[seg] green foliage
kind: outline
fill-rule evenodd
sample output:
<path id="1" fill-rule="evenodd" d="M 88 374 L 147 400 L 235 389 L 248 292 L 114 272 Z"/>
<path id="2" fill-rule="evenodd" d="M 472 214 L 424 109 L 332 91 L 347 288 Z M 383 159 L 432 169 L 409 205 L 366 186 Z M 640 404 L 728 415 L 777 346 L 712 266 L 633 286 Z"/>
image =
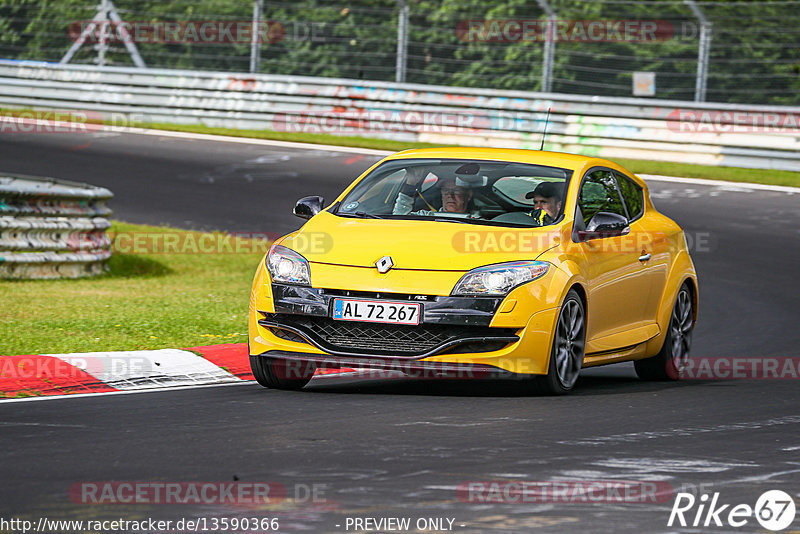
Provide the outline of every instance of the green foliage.
<path id="1" fill-rule="evenodd" d="M 608 42 L 556 41 L 553 91 L 567 93 L 631 96 L 633 71 L 656 71 L 657 98 L 694 99 L 698 42 L 697 20 L 683 2 L 660 0 L 640 2 L 549 0 L 559 20 L 645 20 L 675 29 L 673 34 L 653 42 L 612 41 Z M 544 21 L 545 15 L 536 2 L 528 0 L 407 0 L 410 11 L 407 69 L 407 82 L 516 90 L 541 90 L 544 43 L 539 39 L 498 42 L 465 39 L 457 30 L 469 21 L 502 20 Z M 398 6 L 396 0 L 300 0 L 291 3 L 266 0 L 264 19 L 278 23 L 281 37 L 262 44 L 260 71 L 270 73 L 394 81 L 397 47 Z M 718 0 L 701 2 L 701 8 L 713 24 L 707 97 L 709 101 L 797 105 L 800 76 L 800 2 L 780 2 Z M 0 57 L 58 61 L 71 44 L 69 29 L 93 17 L 97 0 L 0 0 Z M 114 0 L 120 14 L 127 22 L 206 21 L 250 21 L 252 14 L 252 0 Z M 139 49 L 149 67 L 247 72 L 249 65 L 250 43 L 139 43 Z M 110 65 L 131 65 L 131 60 L 121 43 L 113 43 L 106 59 Z M 91 43 L 86 43 L 72 61 L 76 63 L 92 63 L 97 55 Z"/>

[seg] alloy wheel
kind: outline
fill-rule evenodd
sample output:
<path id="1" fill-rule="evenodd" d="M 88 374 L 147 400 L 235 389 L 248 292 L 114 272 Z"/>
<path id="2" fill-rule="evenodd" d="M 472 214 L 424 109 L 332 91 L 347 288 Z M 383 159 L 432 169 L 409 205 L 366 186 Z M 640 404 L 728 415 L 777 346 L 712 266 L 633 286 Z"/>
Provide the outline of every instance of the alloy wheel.
<path id="1" fill-rule="evenodd" d="M 672 344 L 672 358 L 675 369 L 680 373 L 686 368 L 688 361 L 692 340 L 693 318 L 691 298 L 688 291 L 683 287 L 679 293 L 673 310 L 670 325 L 670 329 Z"/>
<path id="2" fill-rule="evenodd" d="M 572 387 L 576 381 L 583 363 L 585 336 L 585 322 L 584 313 L 578 300 L 568 300 L 562 308 L 556 332 L 555 353 L 557 377 L 562 386 L 568 389 Z"/>

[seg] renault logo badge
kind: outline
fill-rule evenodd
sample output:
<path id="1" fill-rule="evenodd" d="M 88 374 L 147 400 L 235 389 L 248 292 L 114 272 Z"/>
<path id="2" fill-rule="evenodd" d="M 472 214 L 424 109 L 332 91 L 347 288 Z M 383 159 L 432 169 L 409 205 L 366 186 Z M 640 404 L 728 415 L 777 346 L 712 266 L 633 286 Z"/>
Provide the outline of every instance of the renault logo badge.
<path id="1" fill-rule="evenodd" d="M 387 255 L 379 259 L 375 264 L 376 267 L 379 273 L 384 274 L 388 272 L 393 266 L 393 261 L 391 257 Z"/>

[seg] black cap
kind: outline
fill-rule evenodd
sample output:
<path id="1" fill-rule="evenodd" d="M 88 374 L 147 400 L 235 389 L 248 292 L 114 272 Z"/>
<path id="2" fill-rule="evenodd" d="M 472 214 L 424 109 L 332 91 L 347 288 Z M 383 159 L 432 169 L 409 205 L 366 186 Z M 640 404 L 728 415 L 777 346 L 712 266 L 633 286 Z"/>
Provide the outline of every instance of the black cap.
<path id="1" fill-rule="evenodd" d="M 529 192 L 525 195 L 525 199 L 531 199 L 535 196 L 539 196 L 547 198 L 551 198 L 555 197 L 559 200 L 561 199 L 560 188 L 558 185 L 552 182 L 540 182 L 533 191 Z"/>

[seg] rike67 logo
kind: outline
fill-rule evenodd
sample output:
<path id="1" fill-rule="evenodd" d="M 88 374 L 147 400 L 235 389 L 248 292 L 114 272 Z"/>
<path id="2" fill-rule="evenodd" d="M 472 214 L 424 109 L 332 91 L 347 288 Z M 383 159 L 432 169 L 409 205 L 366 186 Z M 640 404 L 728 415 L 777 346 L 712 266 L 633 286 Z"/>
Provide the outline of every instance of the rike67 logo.
<path id="1" fill-rule="evenodd" d="M 780 490 L 771 490 L 763 493 L 752 508 L 749 504 L 725 504 L 720 501 L 720 493 L 716 492 L 711 496 L 704 494 L 697 498 L 690 493 L 677 493 L 667 525 L 671 527 L 675 524 L 685 527 L 689 526 L 696 527 L 725 526 L 737 528 L 745 526 L 754 518 L 764 528 L 771 531 L 780 531 L 786 529 L 794 522 L 796 511 L 794 500 L 788 493 Z"/>

